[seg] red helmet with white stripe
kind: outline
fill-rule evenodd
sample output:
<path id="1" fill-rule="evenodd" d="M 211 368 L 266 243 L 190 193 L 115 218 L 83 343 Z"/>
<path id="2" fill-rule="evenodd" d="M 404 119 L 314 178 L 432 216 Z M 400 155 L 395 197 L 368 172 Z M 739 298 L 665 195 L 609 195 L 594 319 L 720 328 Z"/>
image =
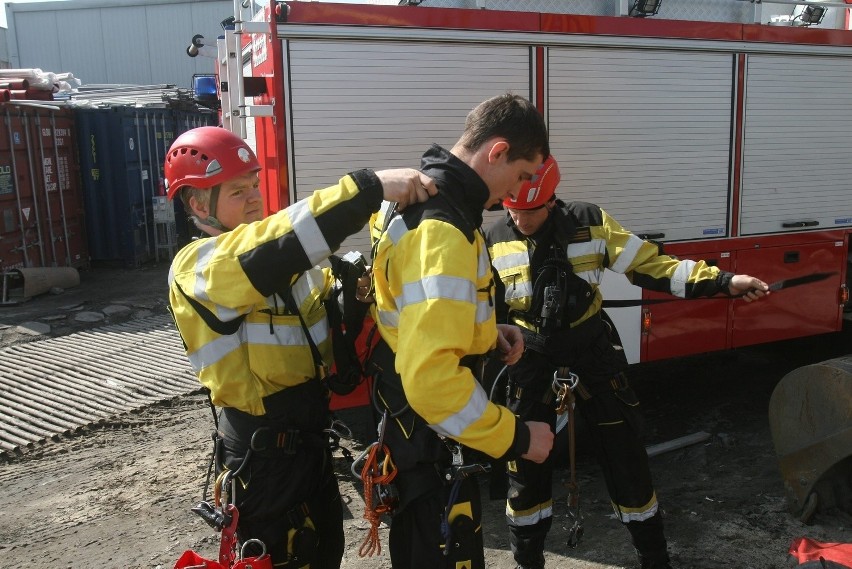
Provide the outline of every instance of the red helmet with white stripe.
<path id="1" fill-rule="evenodd" d="M 255 154 L 242 138 L 223 128 L 206 126 L 192 129 L 180 135 L 172 144 L 165 158 L 164 168 L 168 200 L 172 200 L 183 187 L 188 186 L 203 189 L 210 189 L 234 177 L 262 169 Z"/>
<path id="2" fill-rule="evenodd" d="M 539 208 L 549 201 L 554 195 L 557 187 L 561 179 L 558 165 L 553 156 L 549 156 L 541 165 L 531 180 L 523 184 L 515 200 L 508 196 L 503 203 L 504 207 L 519 210 L 527 210 Z"/>

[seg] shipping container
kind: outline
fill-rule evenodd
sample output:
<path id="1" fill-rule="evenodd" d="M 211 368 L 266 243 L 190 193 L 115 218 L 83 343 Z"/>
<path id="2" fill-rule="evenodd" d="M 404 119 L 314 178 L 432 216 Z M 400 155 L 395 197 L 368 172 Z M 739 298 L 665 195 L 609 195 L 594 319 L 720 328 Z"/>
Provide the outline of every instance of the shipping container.
<path id="1" fill-rule="evenodd" d="M 0 270 L 24 267 L 85 267 L 89 262 L 76 140 L 73 114 L 68 110 L 46 105 L 20 104 L 0 104 L 3 123 L 0 133 Z"/>
<path id="2" fill-rule="evenodd" d="M 88 226 L 88 243 L 92 262 L 135 267 L 158 258 L 156 234 L 158 235 L 153 213 L 153 197 L 164 194 L 163 161 L 167 150 L 175 138 L 186 129 L 211 123 L 216 116 L 208 112 L 182 111 L 166 108 L 143 108 L 124 106 L 113 106 L 104 108 L 76 110 L 83 192 Z"/>

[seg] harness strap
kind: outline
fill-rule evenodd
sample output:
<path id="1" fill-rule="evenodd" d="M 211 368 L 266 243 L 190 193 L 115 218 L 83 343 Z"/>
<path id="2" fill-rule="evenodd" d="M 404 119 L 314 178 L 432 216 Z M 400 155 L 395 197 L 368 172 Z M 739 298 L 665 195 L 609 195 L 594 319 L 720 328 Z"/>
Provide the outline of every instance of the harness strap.
<path id="1" fill-rule="evenodd" d="M 187 295 L 179 285 L 175 283 L 177 289 L 204 321 L 209 328 L 220 335 L 232 335 L 237 332 L 247 315 L 242 315 L 231 321 L 224 322 L 217 318 L 212 312 L 199 302 Z"/>
<path id="2" fill-rule="evenodd" d="M 560 407 L 563 411 L 568 413 L 568 424 L 569 460 L 570 476 L 565 485 L 568 491 L 568 500 L 569 514 L 573 519 L 573 526 L 569 529 L 568 544 L 571 548 L 576 547 L 583 532 L 579 507 L 579 484 L 577 480 L 576 471 L 575 401 L 574 389 L 578 389 L 581 385 L 578 381 L 573 389 L 564 389 L 562 401 Z M 571 375 L 569 367 L 559 367 L 556 371 L 556 376 L 565 378 Z"/>
<path id="3" fill-rule="evenodd" d="M 265 456 L 281 454 L 286 455 L 294 455 L 300 447 L 321 448 L 330 446 L 328 437 L 315 433 L 305 432 L 298 429 L 289 428 L 285 429 L 275 429 L 268 427 L 259 427 L 252 435 L 250 443 L 250 450 Z"/>

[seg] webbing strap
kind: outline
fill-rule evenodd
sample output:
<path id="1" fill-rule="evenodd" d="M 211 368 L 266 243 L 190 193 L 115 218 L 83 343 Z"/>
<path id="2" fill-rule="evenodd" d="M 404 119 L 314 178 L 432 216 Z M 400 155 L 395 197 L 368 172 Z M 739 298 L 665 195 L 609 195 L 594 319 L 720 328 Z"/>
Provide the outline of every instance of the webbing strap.
<path id="1" fill-rule="evenodd" d="M 564 389 L 563 398 L 560 408 L 569 414 L 567 427 L 568 431 L 570 478 L 565 484 L 568 491 L 568 497 L 569 515 L 574 519 L 574 525 L 569 532 L 568 547 L 576 547 L 579 538 L 582 534 L 581 517 L 579 511 L 579 484 L 577 480 L 576 471 L 575 402 L 574 389 Z M 571 377 L 571 373 L 569 367 L 559 367 L 556 371 L 556 376 L 563 378 Z M 579 382 L 575 384 L 575 389 L 580 387 Z"/>
<path id="2" fill-rule="evenodd" d="M 224 322 L 217 318 L 212 312 L 199 302 L 185 293 L 179 285 L 175 283 L 177 289 L 204 321 L 209 328 L 220 335 L 232 335 L 237 332 L 247 315 L 242 315 L 231 321 Z"/>

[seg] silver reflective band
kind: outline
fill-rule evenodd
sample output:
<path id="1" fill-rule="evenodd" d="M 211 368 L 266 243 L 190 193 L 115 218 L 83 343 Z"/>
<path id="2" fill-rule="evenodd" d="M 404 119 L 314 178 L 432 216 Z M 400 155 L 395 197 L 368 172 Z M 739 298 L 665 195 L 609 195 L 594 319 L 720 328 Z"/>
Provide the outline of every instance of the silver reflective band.
<path id="1" fill-rule="evenodd" d="M 434 431 L 441 435 L 453 438 L 460 436 L 470 425 L 478 420 L 483 415 L 489 401 L 486 393 L 480 384 L 475 383 L 474 390 L 465 406 L 458 412 L 437 424 L 429 425 Z"/>
<path id="2" fill-rule="evenodd" d="M 315 219 L 308 206 L 307 200 L 303 200 L 287 208 L 287 213 L 290 218 L 293 229 L 311 264 L 316 264 L 328 258 L 332 253 Z"/>
<path id="3" fill-rule="evenodd" d="M 691 260 L 684 260 L 679 262 L 670 282 L 670 286 L 671 294 L 684 299 L 686 295 L 686 285 L 691 275 L 696 264 L 696 262 Z"/>

